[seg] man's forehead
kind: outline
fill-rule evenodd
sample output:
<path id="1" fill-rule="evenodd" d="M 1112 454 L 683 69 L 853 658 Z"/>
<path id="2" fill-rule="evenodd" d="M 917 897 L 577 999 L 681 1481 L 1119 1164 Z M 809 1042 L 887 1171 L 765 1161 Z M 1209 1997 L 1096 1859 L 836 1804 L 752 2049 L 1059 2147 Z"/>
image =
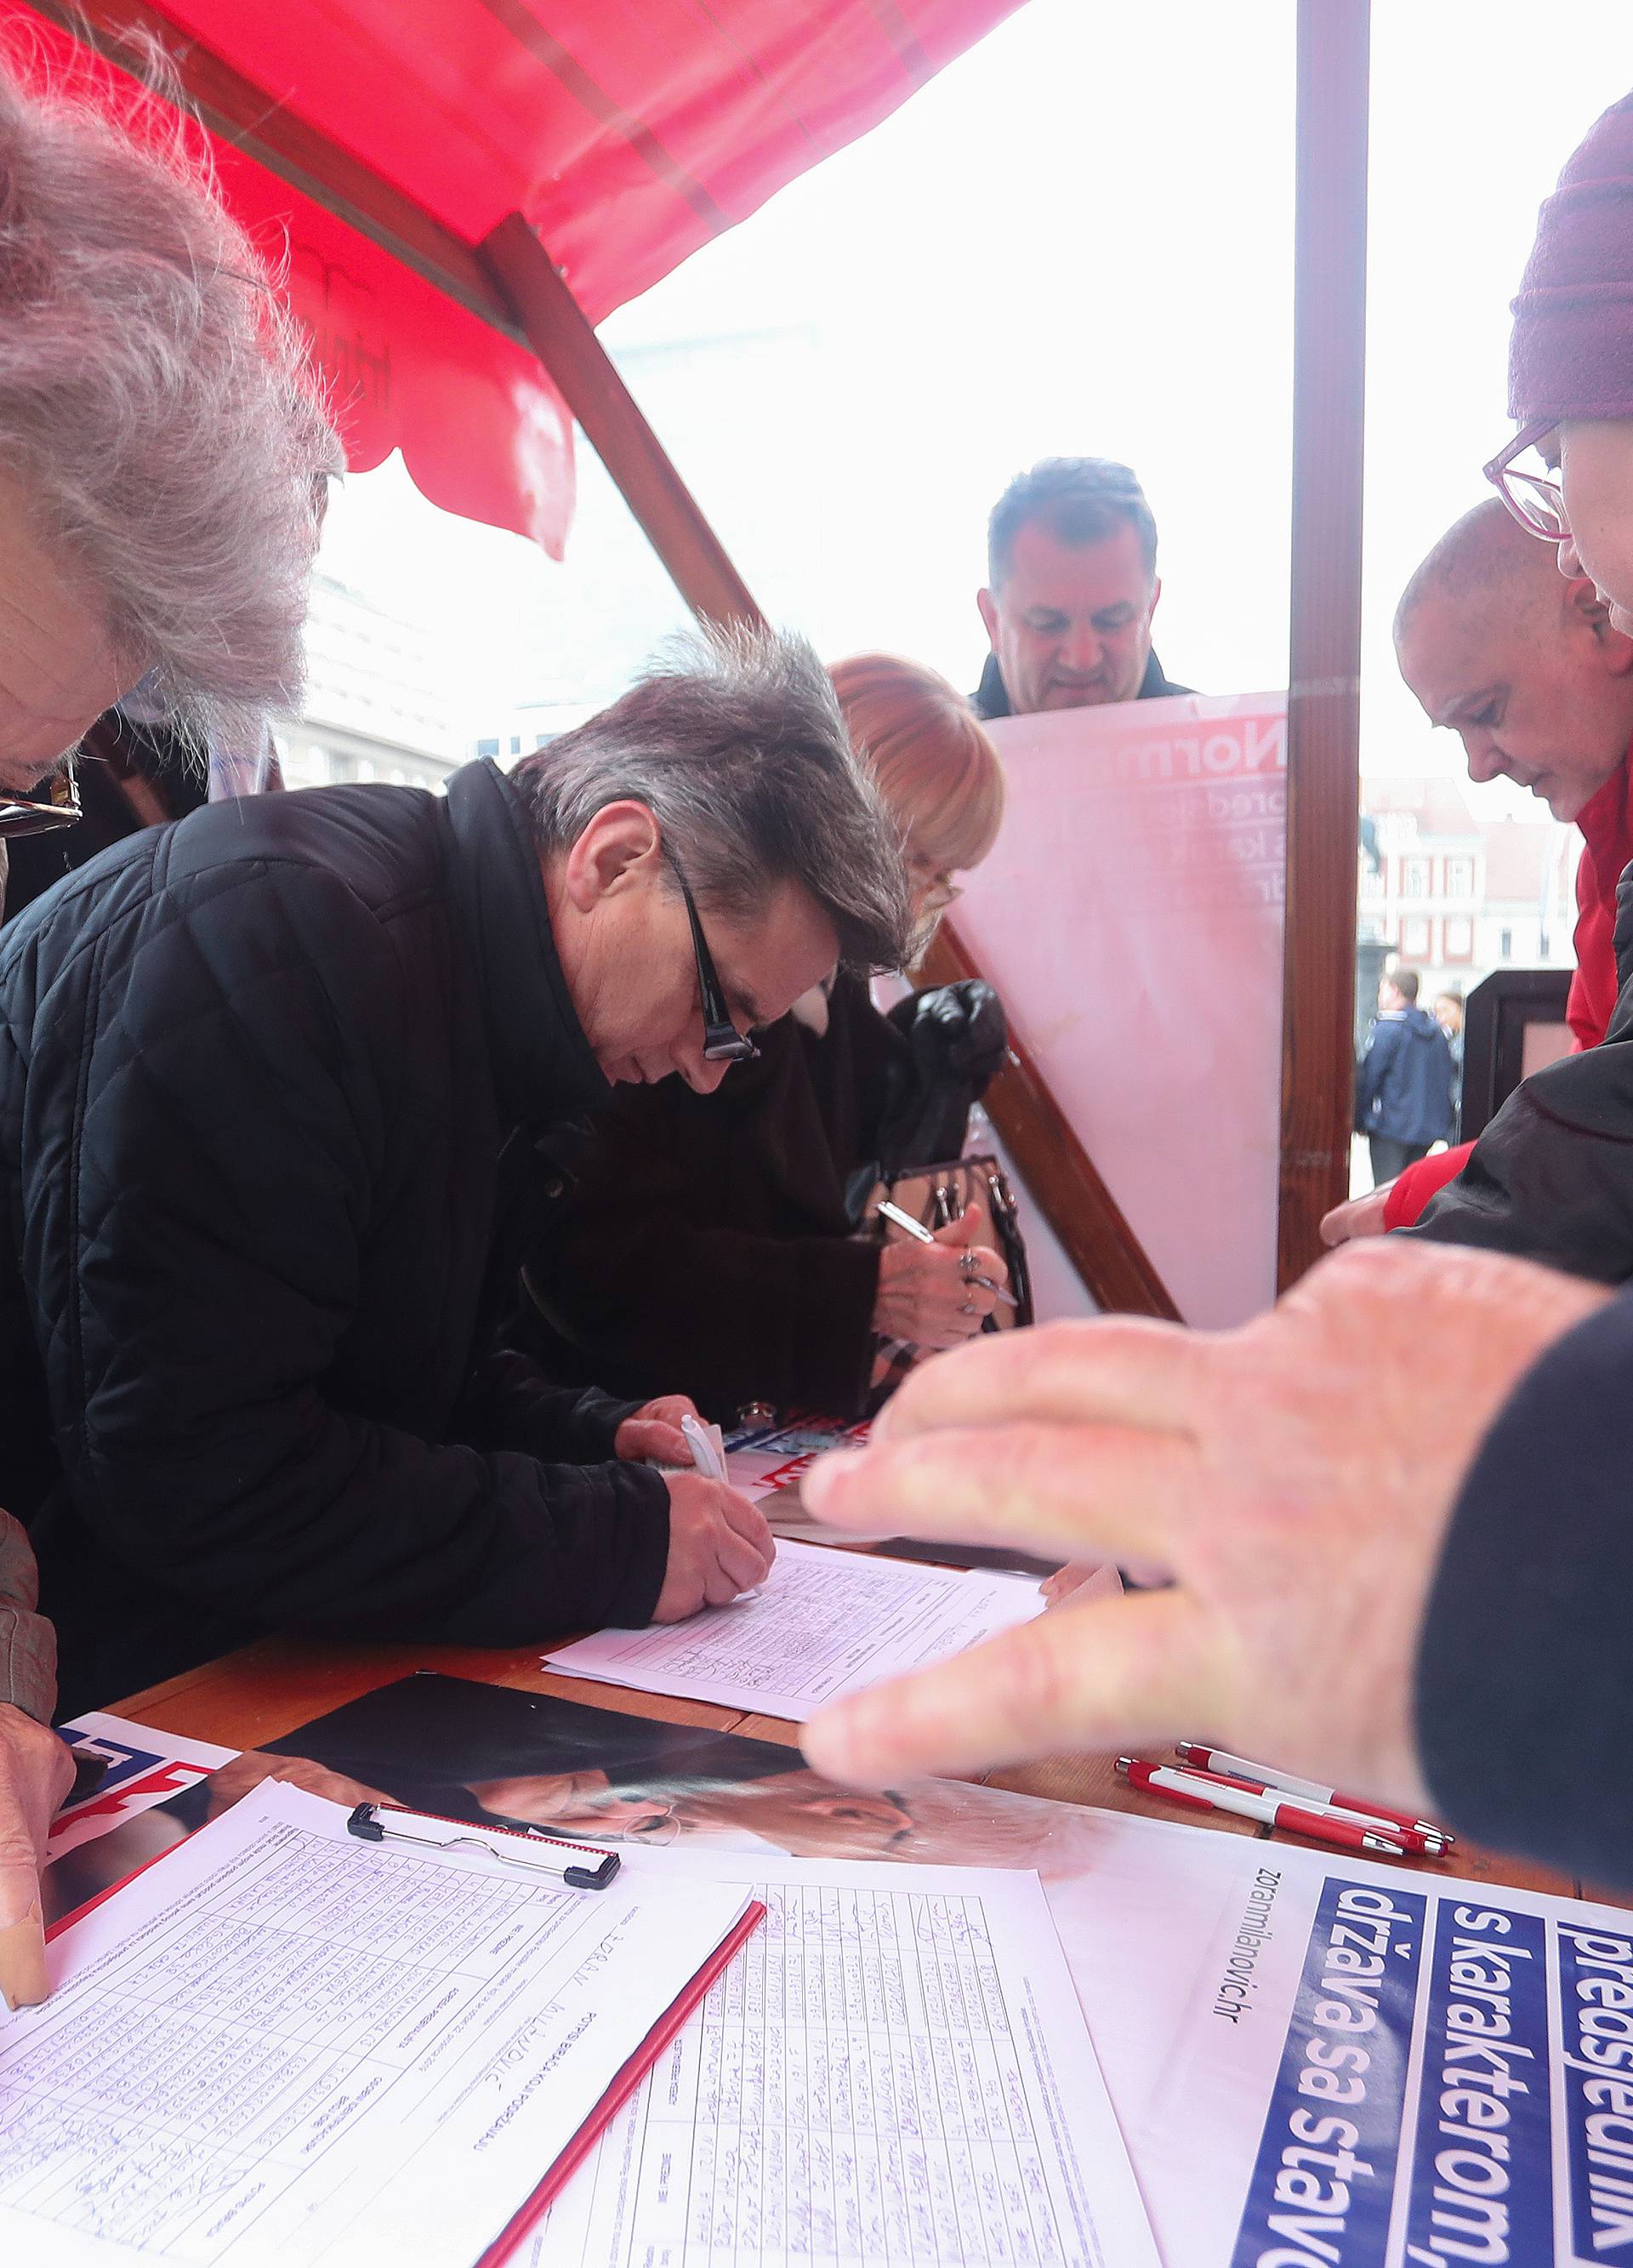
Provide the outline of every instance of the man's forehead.
<path id="1" fill-rule="evenodd" d="M 1007 602 L 1022 607 L 1036 604 L 1093 605 L 1144 593 L 1151 583 L 1137 532 L 1131 525 L 1122 522 L 1103 537 L 1085 542 L 1068 542 L 1055 534 L 1043 520 L 1026 523 L 1014 536 L 1002 594 Z"/>
<path id="2" fill-rule="evenodd" d="M 1525 668 L 1527 654 L 1534 654 L 1540 625 L 1522 622 L 1512 607 L 1483 605 L 1477 596 L 1457 600 L 1438 594 L 1424 599 L 1403 629 L 1397 644 L 1401 670 L 1414 691 L 1431 708 L 1489 686 L 1496 679 L 1508 680 Z"/>

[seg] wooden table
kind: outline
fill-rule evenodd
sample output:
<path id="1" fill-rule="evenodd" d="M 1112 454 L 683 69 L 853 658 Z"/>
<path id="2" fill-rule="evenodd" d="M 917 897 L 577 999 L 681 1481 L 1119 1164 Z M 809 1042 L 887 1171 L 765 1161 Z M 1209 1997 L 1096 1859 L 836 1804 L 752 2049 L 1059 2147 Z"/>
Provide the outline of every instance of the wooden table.
<path id="1" fill-rule="evenodd" d="M 118 1713 L 158 1728 L 239 1749 L 260 1748 L 364 1693 L 423 1669 L 680 1724 L 701 1726 L 794 1747 L 798 1729 L 785 1720 L 568 1677 L 541 1668 L 538 1645 L 511 1653 L 466 1647 L 313 1641 L 274 1637 L 129 1697 L 116 1705 Z M 1077 1756 L 980 1775 L 985 1784 L 1034 1795 L 1205 1826 L 1213 1831 L 1295 1840 L 1222 1813 L 1204 1821 L 1130 1788 L 1117 1778 L 1111 1756 Z M 1449 1859 L 1378 1861 L 1565 1896 L 1606 1896 L 1565 1874 L 1458 1841 Z"/>

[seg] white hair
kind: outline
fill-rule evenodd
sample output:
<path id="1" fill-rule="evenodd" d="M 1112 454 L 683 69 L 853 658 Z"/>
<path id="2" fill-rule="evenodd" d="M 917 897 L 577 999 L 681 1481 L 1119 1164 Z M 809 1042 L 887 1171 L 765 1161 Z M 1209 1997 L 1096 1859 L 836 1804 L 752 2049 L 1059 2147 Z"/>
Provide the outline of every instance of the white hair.
<path id="1" fill-rule="evenodd" d="M 21 480 L 38 539 L 73 558 L 102 605 L 115 649 L 156 703 L 193 737 L 239 733 L 298 703 L 303 680 L 302 626 L 328 474 L 342 469 L 340 447 L 309 375 L 303 343 L 261 259 L 222 206 L 200 133 L 151 92 L 116 95 L 109 78 L 26 87 L 13 59 L 0 55 L 0 460 Z"/>

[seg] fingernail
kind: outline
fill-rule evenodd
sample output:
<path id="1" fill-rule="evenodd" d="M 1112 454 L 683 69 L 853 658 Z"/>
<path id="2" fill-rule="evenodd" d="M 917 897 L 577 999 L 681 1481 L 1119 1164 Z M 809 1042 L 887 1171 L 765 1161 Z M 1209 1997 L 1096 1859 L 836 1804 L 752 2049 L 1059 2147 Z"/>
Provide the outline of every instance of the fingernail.
<path id="1" fill-rule="evenodd" d="M 41 1910 L 37 1901 L 22 1920 L 0 1929 L 0 1992 L 10 2011 L 40 2003 L 47 1998 L 48 1987 Z"/>
<path id="2" fill-rule="evenodd" d="M 801 1498 L 808 1509 L 820 1513 L 829 1501 L 835 1488 L 842 1487 L 864 1462 L 865 1453 L 859 1450 L 841 1450 L 829 1453 L 820 1459 L 800 1480 Z"/>

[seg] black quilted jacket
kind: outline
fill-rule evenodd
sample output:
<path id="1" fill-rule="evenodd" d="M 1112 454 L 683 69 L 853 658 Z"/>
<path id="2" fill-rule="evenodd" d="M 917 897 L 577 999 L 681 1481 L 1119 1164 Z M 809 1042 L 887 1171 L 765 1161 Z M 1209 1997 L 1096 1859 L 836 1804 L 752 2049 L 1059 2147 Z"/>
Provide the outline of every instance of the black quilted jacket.
<path id="1" fill-rule="evenodd" d="M 668 1497 L 656 1473 L 603 1460 L 628 1403 L 550 1386 L 527 1361 L 487 1344 L 483 1321 L 513 1286 L 506 1202 L 537 1130 L 609 1099 L 556 961 L 541 880 L 511 792 L 494 766 L 475 763 L 454 777 L 445 802 L 418 790 L 349 786 L 217 805 L 114 846 L 23 914 L 0 946 L 0 1500 L 30 1524 L 61 1645 L 63 1709 L 98 1705 L 270 1628 L 517 1646 L 590 1624 L 647 1620 L 666 1567 Z"/>

